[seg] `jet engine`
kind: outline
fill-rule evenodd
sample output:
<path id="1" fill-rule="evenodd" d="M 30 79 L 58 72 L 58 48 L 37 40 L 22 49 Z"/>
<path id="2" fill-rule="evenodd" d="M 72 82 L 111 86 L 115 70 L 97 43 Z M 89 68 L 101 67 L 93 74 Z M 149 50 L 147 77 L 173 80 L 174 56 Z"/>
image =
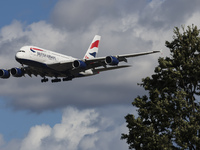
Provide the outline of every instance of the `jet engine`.
<path id="1" fill-rule="evenodd" d="M 17 77 L 22 77 L 24 75 L 24 71 L 22 69 L 18 68 L 12 68 L 11 71 L 12 76 Z"/>
<path id="2" fill-rule="evenodd" d="M 79 68 L 83 69 L 87 67 L 86 63 L 80 60 L 75 60 L 72 65 L 73 65 L 74 68 Z"/>
<path id="3" fill-rule="evenodd" d="M 10 77 L 10 72 L 8 70 L 0 69 L 0 78 L 2 78 L 6 79 Z"/>
<path id="4" fill-rule="evenodd" d="M 105 60 L 105 62 L 106 64 L 114 66 L 114 65 L 118 65 L 119 61 L 116 57 L 112 56 L 107 56 Z"/>

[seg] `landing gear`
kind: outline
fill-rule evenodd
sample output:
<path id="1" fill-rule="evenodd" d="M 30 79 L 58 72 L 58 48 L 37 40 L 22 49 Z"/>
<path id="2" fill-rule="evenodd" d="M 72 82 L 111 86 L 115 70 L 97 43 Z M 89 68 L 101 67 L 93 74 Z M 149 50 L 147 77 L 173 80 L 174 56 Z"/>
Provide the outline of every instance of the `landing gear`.
<path id="1" fill-rule="evenodd" d="M 62 81 L 70 81 L 75 77 L 71 76 L 69 76 L 67 77 L 62 79 Z M 61 79 L 60 79 L 56 77 L 54 77 L 56 78 L 51 80 L 52 83 L 61 82 Z M 41 79 L 42 84 L 44 82 L 48 82 L 48 78 L 44 77 L 45 78 Z"/>
<path id="2" fill-rule="evenodd" d="M 61 79 L 55 78 L 56 79 L 52 79 L 51 82 L 53 83 L 57 82 L 61 82 Z"/>
<path id="3" fill-rule="evenodd" d="M 44 82 L 48 82 L 48 78 L 43 77 L 45 78 L 41 79 L 42 84 Z"/>
<path id="4" fill-rule="evenodd" d="M 71 76 L 67 76 L 69 77 L 63 78 L 63 81 L 70 81 L 74 78 Z"/>

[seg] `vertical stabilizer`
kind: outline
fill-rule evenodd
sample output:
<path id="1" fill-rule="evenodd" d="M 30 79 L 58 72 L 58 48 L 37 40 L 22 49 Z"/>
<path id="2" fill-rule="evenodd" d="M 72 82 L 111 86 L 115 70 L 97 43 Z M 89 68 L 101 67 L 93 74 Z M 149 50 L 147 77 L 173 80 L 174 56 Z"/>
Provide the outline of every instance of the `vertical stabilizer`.
<path id="1" fill-rule="evenodd" d="M 89 47 L 83 59 L 88 59 L 95 58 L 98 52 L 99 44 L 101 37 L 102 36 L 96 35 L 95 34 L 94 40 L 93 38 L 92 42 Z"/>

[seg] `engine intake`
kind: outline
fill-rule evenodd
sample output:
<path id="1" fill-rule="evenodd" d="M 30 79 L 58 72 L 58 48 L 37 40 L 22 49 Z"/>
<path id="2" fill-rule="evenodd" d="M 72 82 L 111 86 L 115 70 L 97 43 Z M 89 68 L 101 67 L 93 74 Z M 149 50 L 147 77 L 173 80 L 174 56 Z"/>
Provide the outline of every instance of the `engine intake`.
<path id="1" fill-rule="evenodd" d="M 22 69 L 18 68 L 12 68 L 11 71 L 12 76 L 17 77 L 22 77 L 24 75 L 24 71 Z"/>
<path id="2" fill-rule="evenodd" d="M 8 70 L 0 69 L 0 78 L 2 78 L 6 79 L 10 77 L 10 72 Z"/>
<path id="3" fill-rule="evenodd" d="M 86 63 L 80 60 L 75 60 L 72 65 L 73 65 L 74 68 L 79 68 L 83 69 L 87 67 Z"/>
<path id="4" fill-rule="evenodd" d="M 112 56 L 107 56 L 105 60 L 105 63 L 109 65 L 118 65 L 119 61 L 116 57 Z"/>

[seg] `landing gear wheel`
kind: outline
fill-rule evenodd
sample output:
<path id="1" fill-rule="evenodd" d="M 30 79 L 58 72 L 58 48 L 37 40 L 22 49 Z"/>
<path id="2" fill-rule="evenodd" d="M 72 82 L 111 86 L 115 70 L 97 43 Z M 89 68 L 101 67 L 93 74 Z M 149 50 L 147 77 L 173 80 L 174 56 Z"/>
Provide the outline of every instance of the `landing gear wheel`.
<path id="1" fill-rule="evenodd" d="M 42 84 L 44 82 L 48 82 L 48 78 L 44 78 L 42 79 L 41 80 Z"/>
<path id="2" fill-rule="evenodd" d="M 61 79 L 59 79 L 55 78 L 57 79 L 52 79 L 51 82 L 53 83 L 57 82 L 61 82 Z"/>

